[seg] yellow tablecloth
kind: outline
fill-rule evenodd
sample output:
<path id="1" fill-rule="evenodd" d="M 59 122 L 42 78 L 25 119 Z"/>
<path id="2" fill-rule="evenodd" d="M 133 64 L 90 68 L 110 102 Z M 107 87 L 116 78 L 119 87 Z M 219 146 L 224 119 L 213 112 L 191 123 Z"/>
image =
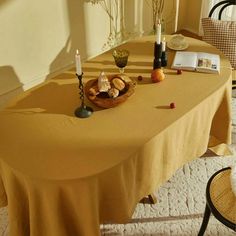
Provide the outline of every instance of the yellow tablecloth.
<path id="1" fill-rule="evenodd" d="M 130 55 L 126 73 L 134 80 L 140 74 L 144 79 L 136 87 L 135 94 L 120 106 L 109 109 L 100 109 L 85 101 L 96 110 L 90 118 L 82 119 L 74 117 L 73 112 L 79 105 L 78 82 L 74 70 L 68 71 L 26 92 L 14 100 L 0 115 L 0 206 L 8 205 L 11 236 L 32 236 L 99 235 L 99 224 L 104 221 L 125 222 L 130 218 L 137 203 L 140 199 L 153 191 L 172 176 L 175 171 L 185 163 L 204 154 L 211 134 L 210 144 L 213 148 L 217 146 L 219 153 L 226 154 L 227 149 L 218 144 L 230 143 L 231 72 L 229 63 L 221 54 L 221 71 L 220 75 L 184 71 L 182 75 L 178 75 L 172 70 L 165 68 L 166 79 L 160 83 L 152 84 L 149 79 L 152 68 L 154 37 L 150 36 L 131 41 L 119 47 L 130 50 Z M 110 51 L 83 64 L 84 81 L 98 76 L 102 69 L 107 73 L 114 73 L 118 71 L 114 64 Z M 187 50 L 220 53 L 215 48 L 201 41 L 187 38 L 190 45 Z M 169 51 L 169 64 L 173 61 L 174 51 Z M 168 106 L 172 102 L 176 102 L 176 108 L 170 110 Z"/>

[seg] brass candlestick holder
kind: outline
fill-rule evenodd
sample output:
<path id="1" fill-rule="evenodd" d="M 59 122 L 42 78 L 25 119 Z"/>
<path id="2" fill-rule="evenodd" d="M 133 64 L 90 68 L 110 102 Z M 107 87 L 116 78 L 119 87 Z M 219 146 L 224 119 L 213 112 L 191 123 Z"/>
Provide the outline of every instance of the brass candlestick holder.
<path id="1" fill-rule="evenodd" d="M 74 113 L 76 117 L 82 118 L 86 118 L 92 115 L 93 111 L 93 109 L 92 108 L 85 105 L 84 100 L 84 90 L 82 81 L 83 73 L 80 75 L 79 76 L 76 72 L 76 75 L 79 81 L 79 87 L 80 93 L 79 91 L 81 103 L 80 107 L 77 108 Z"/>

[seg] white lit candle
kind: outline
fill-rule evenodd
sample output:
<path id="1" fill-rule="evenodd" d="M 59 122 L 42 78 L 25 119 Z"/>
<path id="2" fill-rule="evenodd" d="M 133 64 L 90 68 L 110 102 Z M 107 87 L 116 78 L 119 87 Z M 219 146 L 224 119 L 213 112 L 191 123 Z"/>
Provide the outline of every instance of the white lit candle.
<path id="1" fill-rule="evenodd" d="M 165 52 L 166 50 L 166 44 L 165 37 L 163 37 L 162 44 L 162 51 Z"/>
<path id="2" fill-rule="evenodd" d="M 76 73 L 79 75 L 83 74 L 82 73 L 81 65 L 81 61 L 79 51 L 77 48 L 75 58 L 76 69 Z"/>
<path id="3" fill-rule="evenodd" d="M 159 44 L 161 43 L 161 25 L 160 20 L 157 25 L 156 32 L 156 43 Z"/>

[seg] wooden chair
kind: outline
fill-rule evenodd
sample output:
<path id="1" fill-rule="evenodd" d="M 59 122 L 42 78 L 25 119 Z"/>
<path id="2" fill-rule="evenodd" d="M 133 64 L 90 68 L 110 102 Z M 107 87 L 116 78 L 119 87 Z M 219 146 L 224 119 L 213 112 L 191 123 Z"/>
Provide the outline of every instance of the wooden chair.
<path id="1" fill-rule="evenodd" d="M 224 168 L 218 171 L 214 174 L 212 176 L 209 180 L 207 184 L 206 191 L 206 205 L 203 220 L 198 236 L 203 236 L 208 224 L 209 219 L 212 212 L 216 219 L 217 219 L 226 226 L 236 232 L 236 197 L 233 193 L 230 180 L 231 169 L 229 166 L 228 168 Z"/>
<path id="2" fill-rule="evenodd" d="M 206 36 L 204 32 L 203 40 L 207 41 L 207 42 L 212 44 L 222 51 L 230 60 L 232 65 L 233 64 L 234 64 L 234 68 L 232 82 L 232 89 L 236 89 L 236 80 L 235 75 L 236 67 L 235 69 L 236 63 L 236 58 L 235 60 L 236 55 L 234 56 L 235 49 L 235 42 L 234 38 L 235 33 L 231 31 L 226 37 L 228 36 L 228 40 L 217 36 L 220 34 L 220 30 L 218 29 L 219 32 L 216 35 L 214 31 L 218 26 L 219 28 L 219 23 L 221 20 L 223 11 L 228 7 L 231 6 L 235 6 L 236 4 L 236 0 L 223 0 L 225 1 L 220 1 L 220 2 L 213 6 L 209 13 L 208 18 L 213 18 L 213 15 L 217 9 L 218 11 L 218 18 L 219 22 L 214 24 L 214 27 L 210 26 L 209 26 L 207 35 Z M 231 42 L 229 47 L 225 47 L 225 42 L 228 42 L 226 41 Z M 226 24 L 222 22 L 221 30 L 222 28 L 223 30 L 223 23 L 224 25 Z M 234 24 L 236 24 L 235 21 L 230 21 Z M 209 33 L 209 29 L 211 29 L 210 32 L 212 29 L 212 33 Z M 231 30 L 232 30 L 233 27 L 231 25 Z M 226 35 L 226 32 L 224 32 L 224 35 Z M 233 50 L 230 49 L 234 49 L 233 53 Z M 234 61 L 233 63 L 231 62 Z"/>
<path id="3" fill-rule="evenodd" d="M 211 18 L 215 10 L 219 7 L 221 7 L 221 8 L 218 15 L 218 19 L 221 20 L 222 13 L 225 8 L 232 5 L 236 5 L 236 0 L 226 0 L 222 1 L 218 3 L 214 6 L 212 8 L 210 11 L 209 16 L 207 16 Z"/>

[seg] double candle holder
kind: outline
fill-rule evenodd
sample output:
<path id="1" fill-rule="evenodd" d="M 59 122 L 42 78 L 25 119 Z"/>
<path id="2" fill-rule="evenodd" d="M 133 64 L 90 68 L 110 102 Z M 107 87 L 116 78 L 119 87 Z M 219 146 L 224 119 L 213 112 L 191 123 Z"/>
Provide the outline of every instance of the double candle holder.
<path id="1" fill-rule="evenodd" d="M 160 44 L 157 44 L 155 41 L 154 46 L 154 58 L 153 65 L 153 69 L 161 68 L 162 64 L 161 60 L 162 50 L 162 46 L 161 42 Z"/>
<path id="2" fill-rule="evenodd" d="M 79 87 L 80 93 L 79 91 L 81 103 L 80 107 L 77 108 L 74 113 L 76 117 L 82 118 L 86 118 L 91 116 L 93 112 L 93 109 L 92 108 L 85 105 L 84 98 L 84 89 L 82 81 L 83 73 L 80 75 L 79 76 L 76 72 L 76 75 L 79 81 Z"/>
<path id="3" fill-rule="evenodd" d="M 163 51 L 163 46 L 162 44 L 164 43 L 157 44 L 155 41 L 154 46 L 154 55 L 153 66 L 153 70 L 159 68 L 167 66 L 167 54 L 165 48 Z"/>

